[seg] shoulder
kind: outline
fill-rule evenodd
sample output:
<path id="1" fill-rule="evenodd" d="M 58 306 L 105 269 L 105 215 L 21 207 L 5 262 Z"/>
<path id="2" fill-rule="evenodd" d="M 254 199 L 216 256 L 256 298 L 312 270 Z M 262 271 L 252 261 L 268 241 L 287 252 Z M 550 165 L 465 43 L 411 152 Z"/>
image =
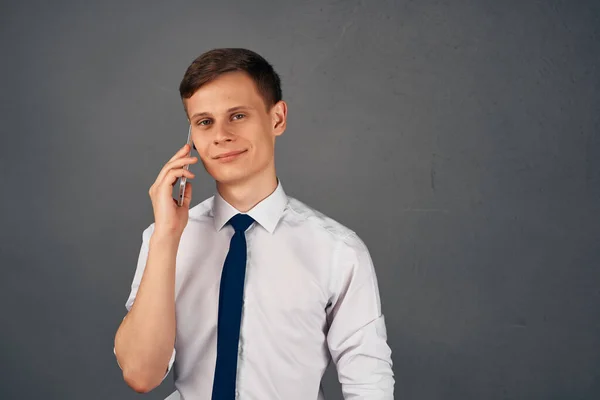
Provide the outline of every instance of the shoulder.
<path id="1" fill-rule="evenodd" d="M 365 246 L 363 242 L 358 236 L 356 232 L 349 227 L 319 211 L 311 206 L 293 197 L 288 197 L 288 203 L 286 211 L 287 217 L 302 227 L 309 230 L 312 233 L 322 237 L 326 237 L 333 241 L 336 245 L 352 247 L 363 249 Z"/>
<path id="2" fill-rule="evenodd" d="M 302 230 L 301 235 L 314 244 L 319 244 L 314 248 L 328 249 L 332 252 L 333 264 L 341 268 L 348 273 L 356 273 L 355 268 L 363 273 L 374 273 L 373 263 L 369 249 L 363 240 L 354 230 L 308 205 L 294 198 L 289 198 L 286 214 L 288 224 Z"/>

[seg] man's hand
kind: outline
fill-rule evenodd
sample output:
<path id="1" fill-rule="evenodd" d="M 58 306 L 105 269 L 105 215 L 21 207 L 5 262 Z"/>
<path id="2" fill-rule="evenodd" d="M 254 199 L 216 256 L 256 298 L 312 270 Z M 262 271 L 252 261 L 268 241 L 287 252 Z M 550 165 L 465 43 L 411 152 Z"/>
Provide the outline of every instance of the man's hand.
<path id="1" fill-rule="evenodd" d="M 194 164 L 198 161 L 197 157 L 190 157 L 190 146 L 186 144 L 167 162 L 161 170 L 156 180 L 150 188 L 149 193 L 153 206 L 155 222 L 155 231 L 160 234 L 177 235 L 181 235 L 187 223 L 192 193 L 191 183 L 188 180 L 182 207 L 178 207 L 177 200 L 173 198 L 173 187 L 178 178 L 185 176 L 188 179 L 193 179 L 195 174 L 183 168 L 187 164 Z"/>

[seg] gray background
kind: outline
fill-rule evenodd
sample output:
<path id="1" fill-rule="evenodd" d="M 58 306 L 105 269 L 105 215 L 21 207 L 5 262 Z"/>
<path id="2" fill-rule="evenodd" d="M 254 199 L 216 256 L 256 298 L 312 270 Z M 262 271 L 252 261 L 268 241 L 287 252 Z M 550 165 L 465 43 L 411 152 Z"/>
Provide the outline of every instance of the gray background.
<path id="1" fill-rule="evenodd" d="M 0 399 L 141 399 L 124 384 L 112 353 L 114 334 L 123 316 L 144 228 L 153 221 L 147 190 L 164 162 L 182 145 L 188 130 L 176 88 L 188 64 L 204 50 L 224 46 L 252 48 L 270 60 L 282 76 L 284 95 L 289 104 L 289 128 L 277 145 L 278 172 L 288 192 L 357 231 L 370 248 L 377 270 L 394 361 L 397 399 L 600 399 L 600 34 L 600 4 L 596 1 L 348 1 L 71 2 L 2 2 L 0 8 L 1 156 L 0 389 Z M 212 194 L 214 185 L 198 165 L 193 205 Z M 329 400 L 342 398 L 332 370 L 324 381 Z M 172 391 L 171 378 L 144 399 L 162 399 Z"/>

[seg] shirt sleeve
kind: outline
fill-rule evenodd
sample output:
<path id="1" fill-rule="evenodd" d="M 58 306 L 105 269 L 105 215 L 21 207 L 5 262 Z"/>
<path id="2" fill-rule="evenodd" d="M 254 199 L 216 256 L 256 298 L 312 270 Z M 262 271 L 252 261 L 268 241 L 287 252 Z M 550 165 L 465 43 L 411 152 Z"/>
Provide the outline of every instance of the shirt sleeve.
<path id="1" fill-rule="evenodd" d="M 331 298 L 328 310 L 328 326 L 327 342 L 333 361 L 337 368 L 338 378 L 342 388 L 344 399 L 385 400 L 393 400 L 395 382 L 392 367 L 391 350 L 387 343 L 387 336 L 384 316 L 381 309 L 381 304 L 377 280 L 372 260 L 366 246 L 356 234 L 352 233 L 340 245 L 335 255 L 331 281 Z"/>
<path id="2" fill-rule="evenodd" d="M 130 293 L 125 305 L 128 313 L 131 310 L 137 294 L 145 268 L 148 257 L 149 249 L 149 242 L 154 230 L 154 224 L 152 224 L 143 231 L 141 248 L 139 254 L 136 268 L 131 286 Z M 175 360 L 176 351 L 174 348 L 167 369 L 163 378 L 163 382 L 172 368 Z M 116 356 L 115 348 L 113 346 L 113 352 Z M 117 359 L 117 363 L 121 369 L 121 367 Z"/>

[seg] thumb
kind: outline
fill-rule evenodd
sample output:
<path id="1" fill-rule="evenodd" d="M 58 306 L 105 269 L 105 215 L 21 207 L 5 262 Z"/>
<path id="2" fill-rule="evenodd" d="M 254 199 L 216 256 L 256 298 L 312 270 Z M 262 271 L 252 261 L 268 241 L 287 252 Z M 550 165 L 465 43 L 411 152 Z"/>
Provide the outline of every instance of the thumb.
<path id="1" fill-rule="evenodd" d="M 189 208 L 191 202 L 192 194 L 192 185 L 190 181 L 187 181 L 186 183 L 186 187 L 184 195 L 183 204 L 186 208 Z"/>

